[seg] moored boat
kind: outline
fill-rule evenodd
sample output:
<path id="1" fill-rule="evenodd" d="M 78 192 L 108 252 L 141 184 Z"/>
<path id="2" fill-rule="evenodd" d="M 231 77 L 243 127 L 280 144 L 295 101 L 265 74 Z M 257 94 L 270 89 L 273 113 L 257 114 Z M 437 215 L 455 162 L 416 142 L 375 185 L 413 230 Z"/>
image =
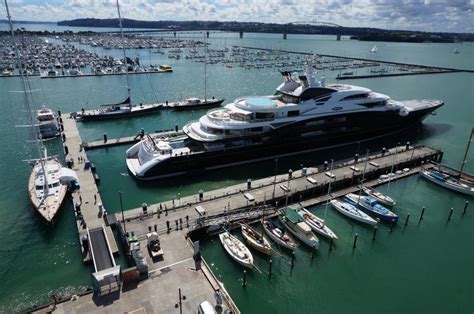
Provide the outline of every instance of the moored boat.
<path id="1" fill-rule="evenodd" d="M 59 124 L 58 123 L 56 114 L 50 109 L 43 106 L 40 110 L 37 111 L 37 117 L 39 134 L 42 139 L 47 139 L 59 136 L 60 134 Z"/>
<path id="2" fill-rule="evenodd" d="M 264 254 L 271 255 L 272 248 L 269 242 L 263 235 L 261 232 L 259 232 L 250 226 L 246 224 L 242 224 L 241 228 L 242 234 L 247 243 L 252 247 L 258 251 Z"/>
<path id="3" fill-rule="evenodd" d="M 279 228 L 269 219 L 262 219 L 261 222 L 265 232 L 274 242 L 283 247 L 291 250 L 295 249 L 299 246 L 297 242 L 287 233 L 283 230 Z"/>
<path id="4" fill-rule="evenodd" d="M 324 220 L 318 217 L 306 209 L 304 208 L 299 208 L 298 210 L 297 208 L 297 213 L 301 216 L 310 227 L 313 231 L 321 235 L 334 240 L 338 239 L 337 235 L 326 225 Z"/>
<path id="5" fill-rule="evenodd" d="M 305 223 L 303 218 L 293 209 L 289 208 L 285 208 L 280 211 L 279 219 L 285 227 L 291 233 L 298 239 L 308 246 L 317 250 L 320 244 L 318 239 L 316 235 L 312 232 L 310 227 Z"/>
<path id="6" fill-rule="evenodd" d="M 344 199 L 349 203 L 354 206 L 358 207 L 367 213 L 383 220 L 397 222 L 399 217 L 394 213 L 385 207 L 378 203 L 376 199 L 372 197 L 368 196 L 361 196 L 351 193 L 346 195 L 345 195 Z"/>
<path id="7" fill-rule="evenodd" d="M 373 225 L 377 224 L 377 221 L 365 213 L 354 206 L 344 201 L 338 199 L 334 199 L 330 201 L 331 205 L 339 212 L 344 215 L 348 217 L 363 223 Z"/>
<path id="8" fill-rule="evenodd" d="M 432 169 L 423 169 L 420 171 L 420 175 L 425 178 L 434 183 L 451 190 L 465 194 L 469 195 L 474 196 L 474 181 L 469 182 L 468 180 L 464 180 L 464 181 L 457 177 L 443 172 Z"/>
<path id="9" fill-rule="evenodd" d="M 362 188 L 365 194 L 369 195 L 375 199 L 380 203 L 387 206 L 391 206 L 392 207 L 396 205 L 396 203 L 390 196 L 383 194 L 380 192 L 371 187 L 363 186 Z"/>
<path id="10" fill-rule="evenodd" d="M 224 99 L 216 98 L 209 99 L 205 98 L 206 99 L 201 99 L 193 97 L 194 98 L 189 98 L 183 101 L 179 102 L 173 104 L 172 108 L 178 110 L 188 110 L 199 109 L 215 107 L 220 106 Z"/>
<path id="11" fill-rule="evenodd" d="M 224 248 L 231 258 L 243 266 L 250 268 L 254 268 L 253 261 L 253 257 L 250 251 L 241 241 L 231 234 L 226 231 L 220 234 L 219 233 L 219 238 Z"/>

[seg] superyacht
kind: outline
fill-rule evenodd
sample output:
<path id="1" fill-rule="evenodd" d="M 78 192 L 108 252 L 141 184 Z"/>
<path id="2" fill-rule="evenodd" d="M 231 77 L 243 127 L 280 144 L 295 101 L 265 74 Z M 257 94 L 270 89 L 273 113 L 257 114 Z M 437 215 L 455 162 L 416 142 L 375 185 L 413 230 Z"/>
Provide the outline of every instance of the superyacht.
<path id="1" fill-rule="evenodd" d="M 170 140 L 147 136 L 127 150 L 126 159 L 128 170 L 138 179 L 148 180 L 186 174 L 198 174 L 208 170 L 314 151 L 319 149 L 383 136 L 420 123 L 425 117 L 444 104 L 441 100 L 418 100 L 396 101 L 385 95 L 360 86 L 336 84 L 326 84 L 323 76 L 320 80 L 314 69 L 313 60 L 308 57 L 305 71 L 301 73 L 282 72 L 284 81 L 278 86 L 274 95 L 268 96 L 239 98 L 221 108 L 209 111 L 197 121 L 191 122 L 183 127 L 184 136 Z"/>

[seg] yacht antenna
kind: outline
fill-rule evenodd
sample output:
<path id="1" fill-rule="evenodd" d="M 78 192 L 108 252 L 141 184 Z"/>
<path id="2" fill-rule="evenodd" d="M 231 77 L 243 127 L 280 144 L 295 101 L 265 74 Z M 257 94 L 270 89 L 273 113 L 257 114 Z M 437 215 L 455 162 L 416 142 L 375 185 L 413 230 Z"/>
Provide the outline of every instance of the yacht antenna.
<path id="1" fill-rule="evenodd" d="M 127 86 L 127 90 L 129 105 L 130 109 L 132 107 L 131 98 L 130 82 L 128 70 L 128 65 L 126 55 L 125 47 L 125 43 L 123 31 L 122 20 L 120 10 L 119 0 L 116 0 L 117 9 L 119 21 L 120 31 L 121 35 L 122 47 L 123 56 L 125 64 Z"/>
<path id="2" fill-rule="evenodd" d="M 459 172 L 459 178 L 461 178 L 466 161 L 467 163 L 467 158 L 466 160 L 469 151 L 470 145 L 471 144 L 474 131 L 474 126 L 471 131 L 471 134 L 468 142 L 467 145 L 463 159 L 461 163 L 461 166 Z"/>

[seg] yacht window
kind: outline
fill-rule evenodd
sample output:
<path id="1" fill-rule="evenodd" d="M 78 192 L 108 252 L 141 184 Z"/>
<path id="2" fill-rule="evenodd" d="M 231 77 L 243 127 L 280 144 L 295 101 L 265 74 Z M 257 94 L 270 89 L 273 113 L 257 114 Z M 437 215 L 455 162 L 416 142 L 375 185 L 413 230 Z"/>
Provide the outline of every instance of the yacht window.
<path id="1" fill-rule="evenodd" d="M 365 94 L 358 94 L 352 95 L 345 97 L 342 99 L 341 98 L 341 102 L 343 100 L 358 99 L 365 98 L 369 98 L 369 94 L 367 93 L 363 93 Z"/>
<path id="2" fill-rule="evenodd" d="M 299 98 L 297 97 L 286 94 L 283 94 L 281 100 L 283 101 L 281 102 L 288 103 L 299 103 Z"/>
<path id="3" fill-rule="evenodd" d="M 384 106 L 387 104 L 387 100 L 383 100 L 385 101 L 379 101 L 375 102 L 365 103 L 359 104 L 366 107 L 369 107 Z"/>
<path id="4" fill-rule="evenodd" d="M 319 98 L 315 100 L 319 103 L 320 102 L 325 102 L 331 98 L 331 96 L 326 96 L 328 97 Z"/>
<path id="5" fill-rule="evenodd" d="M 245 121 L 250 120 L 250 115 L 248 115 L 241 113 L 236 112 L 232 112 L 231 114 L 230 112 L 230 118 L 234 120 L 241 121 Z"/>
<path id="6" fill-rule="evenodd" d="M 263 131 L 263 127 L 255 127 L 250 129 L 252 133 L 253 132 L 259 132 Z"/>
<path id="7" fill-rule="evenodd" d="M 298 116 L 299 114 L 299 110 L 296 110 L 292 111 L 288 111 L 288 112 L 287 116 L 290 117 Z"/>
<path id="8" fill-rule="evenodd" d="M 255 114 L 255 119 L 272 119 L 274 118 L 274 114 L 273 112 L 269 113 L 264 113 L 258 112 L 256 113 Z"/>
<path id="9" fill-rule="evenodd" d="M 314 88 L 309 88 L 303 91 L 303 92 L 300 96 L 301 99 L 304 100 L 313 99 L 319 97 L 326 96 L 336 91 L 334 90 L 329 88 L 319 87 L 312 87 Z"/>

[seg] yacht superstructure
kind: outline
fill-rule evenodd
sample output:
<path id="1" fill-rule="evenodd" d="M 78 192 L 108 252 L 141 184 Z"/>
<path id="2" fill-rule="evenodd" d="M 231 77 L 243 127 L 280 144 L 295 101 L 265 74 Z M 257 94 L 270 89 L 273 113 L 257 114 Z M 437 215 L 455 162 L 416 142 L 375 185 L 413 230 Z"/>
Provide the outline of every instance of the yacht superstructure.
<path id="1" fill-rule="evenodd" d="M 197 121 L 191 122 L 182 128 L 186 136 L 169 140 L 147 137 L 127 150 L 127 166 L 131 173 L 139 179 L 151 179 L 200 171 L 273 158 L 277 156 L 296 154 L 315 150 L 330 146 L 382 136 L 415 124 L 423 120 L 430 113 L 444 104 L 440 100 L 420 100 L 394 101 L 388 96 L 363 87 L 339 84 L 326 84 L 324 78 L 318 79 L 312 63 L 308 58 L 306 71 L 302 74 L 282 72 L 284 82 L 277 87 L 276 95 L 257 97 L 246 97 L 240 98 L 222 108 L 209 111 Z"/>

